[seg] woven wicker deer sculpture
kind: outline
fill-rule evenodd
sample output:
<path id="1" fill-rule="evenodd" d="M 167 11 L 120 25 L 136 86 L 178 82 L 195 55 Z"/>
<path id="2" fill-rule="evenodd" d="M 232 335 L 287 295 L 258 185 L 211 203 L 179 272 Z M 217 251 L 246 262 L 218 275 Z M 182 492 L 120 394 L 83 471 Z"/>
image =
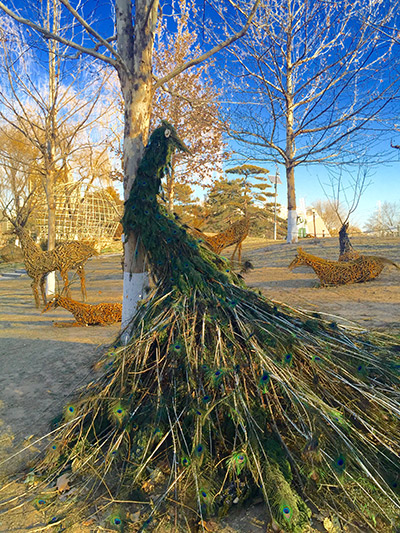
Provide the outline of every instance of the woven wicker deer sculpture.
<path id="1" fill-rule="evenodd" d="M 250 221 L 250 217 L 243 217 L 218 234 L 209 237 L 199 230 L 190 230 L 211 249 L 217 254 L 221 253 L 224 248 L 237 244 L 231 257 L 232 261 L 237 250 L 238 252 L 238 261 L 241 261 L 242 242 L 245 240 L 249 233 Z"/>
<path id="2" fill-rule="evenodd" d="M 54 323 L 55 326 L 61 327 L 66 325 L 77 326 L 99 325 L 106 326 L 121 321 L 122 315 L 122 303 L 108 303 L 90 304 L 78 302 L 69 298 L 64 297 L 60 295 L 55 295 L 49 303 L 45 307 L 42 312 L 43 313 L 55 308 L 61 307 L 72 313 L 76 321 L 72 324 Z"/>
<path id="3" fill-rule="evenodd" d="M 35 301 L 36 307 L 40 308 L 39 285 L 44 304 L 47 303 L 45 291 L 45 280 L 48 273 L 55 271 L 59 271 L 64 282 L 66 294 L 70 295 L 68 275 L 68 270 L 75 270 L 80 279 L 82 295 L 84 300 L 86 299 L 85 275 L 84 266 L 87 260 L 92 256 L 97 255 L 97 252 L 91 247 L 85 244 L 75 241 L 66 242 L 58 245 L 55 249 L 48 251 L 41 250 L 24 227 L 14 224 L 14 231 L 19 238 L 24 257 L 24 262 L 27 273 L 33 280 L 31 285 Z"/>
<path id="4" fill-rule="evenodd" d="M 382 257 L 372 256 L 364 256 L 360 255 L 357 259 L 350 261 L 332 261 L 321 258 L 308 253 L 299 247 L 296 256 L 289 266 L 290 270 L 303 265 L 310 266 L 314 271 L 320 280 L 321 285 L 340 285 L 370 281 L 378 276 L 386 265 L 390 265 L 395 266 L 398 270 L 400 268 L 397 264 L 390 260 Z"/>

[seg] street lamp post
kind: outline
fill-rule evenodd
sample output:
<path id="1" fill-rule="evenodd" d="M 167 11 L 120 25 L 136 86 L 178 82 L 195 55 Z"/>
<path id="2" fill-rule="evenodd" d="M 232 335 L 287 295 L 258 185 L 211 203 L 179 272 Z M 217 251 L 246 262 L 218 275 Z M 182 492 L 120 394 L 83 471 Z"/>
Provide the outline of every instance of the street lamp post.
<path id="1" fill-rule="evenodd" d="M 273 239 L 277 241 L 277 187 L 278 183 L 282 183 L 280 179 L 279 171 L 277 167 L 275 176 L 269 176 L 270 181 L 274 184 L 274 222 Z"/>
<path id="2" fill-rule="evenodd" d="M 314 237 L 315 239 L 317 235 L 316 232 L 316 211 L 313 207 L 312 211 L 313 221 L 314 233 Z"/>

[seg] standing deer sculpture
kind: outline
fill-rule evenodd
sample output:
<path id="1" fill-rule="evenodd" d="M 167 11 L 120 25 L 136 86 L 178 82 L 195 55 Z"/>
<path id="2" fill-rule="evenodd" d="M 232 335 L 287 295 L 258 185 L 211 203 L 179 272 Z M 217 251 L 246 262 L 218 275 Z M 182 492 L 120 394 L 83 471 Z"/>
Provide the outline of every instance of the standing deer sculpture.
<path id="1" fill-rule="evenodd" d="M 195 230 L 191 229 L 193 234 L 203 240 L 205 244 L 217 254 L 221 253 L 224 248 L 237 244 L 231 257 L 232 261 L 237 250 L 238 252 L 238 260 L 240 263 L 241 259 L 242 243 L 246 238 L 248 236 L 250 224 L 250 217 L 246 216 L 231 224 L 228 228 L 213 236 L 209 236 L 196 229 Z"/>
<path id="2" fill-rule="evenodd" d="M 66 294 L 69 296 L 70 292 L 69 288 L 68 271 L 75 270 L 80 279 L 83 299 L 86 300 L 86 294 L 84 266 L 87 260 L 92 256 L 97 255 L 97 252 L 91 247 L 77 241 L 71 241 L 60 244 L 50 251 L 43 251 L 34 241 L 25 227 L 13 223 L 15 232 L 19 239 L 24 257 L 24 262 L 27 273 L 33 280 L 31 285 L 35 301 L 36 307 L 40 308 L 39 285 L 44 305 L 47 303 L 45 291 L 45 280 L 48 273 L 55 271 L 59 271 L 64 282 Z"/>

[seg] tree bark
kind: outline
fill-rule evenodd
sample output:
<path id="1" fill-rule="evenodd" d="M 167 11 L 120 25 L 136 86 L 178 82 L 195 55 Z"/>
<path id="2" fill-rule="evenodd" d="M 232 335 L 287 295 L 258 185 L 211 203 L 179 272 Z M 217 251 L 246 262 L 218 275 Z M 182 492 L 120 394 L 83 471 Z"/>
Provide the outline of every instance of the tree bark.
<path id="1" fill-rule="evenodd" d="M 158 0 L 136 0 L 135 27 L 132 23 L 132 9 L 131 0 L 116 0 L 116 20 L 118 49 L 123 62 L 118 69 L 124 103 L 125 115 L 124 144 L 124 200 L 128 200 L 130 192 L 146 144 L 149 129 L 153 95 L 152 78 L 152 59 L 155 29 L 157 18 Z M 124 236 L 124 275 L 123 286 L 122 339 L 125 343 L 129 340 L 130 332 L 126 329 L 136 310 L 138 301 L 144 297 L 144 291 L 148 281 L 148 276 L 145 269 L 145 256 L 140 241 L 140 237 L 132 233 Z"/>
<path id="2" fill-rule="evenodd" d="M 53 171 L 48 171 L 47 173 L 46 188 L 48 210 L 48 237 L 47 250 L 54 250 L 56 243 L 56 202 Z M 50 296 L 54 295 L 56 291 L 55 272 L 53 271 L 48 274 L 46 278 L 46 296 Z"/>
<path id="3" fill-rule="evenodd" d="M 288 214 L 287 223 L 288 221 L 287 232 L 287 243 L 295 243 L 298 241 L 297 218 L 296 200 L 295 191 L 295 181 L 294 170 L 293 166 L 286 167 L 287 185 L 287 194 Z"/>
<path id="4" fill-rule="evenodd" d="M 293 37 L 291 25 L 291 6 L 289 1 L 289 17 L 287 33 L 286 70 L 286 142 L 285 159 L 287 186 L 287 206 L 288 212 L 287 243 L 293 243 L 298 242 L 296 201 L 295 188 L 294 159 L 295 153 L 295 142 L 293 124 L 294 126 L 294 107 L 293 84 L 292 46 L 292 37 Z"/>

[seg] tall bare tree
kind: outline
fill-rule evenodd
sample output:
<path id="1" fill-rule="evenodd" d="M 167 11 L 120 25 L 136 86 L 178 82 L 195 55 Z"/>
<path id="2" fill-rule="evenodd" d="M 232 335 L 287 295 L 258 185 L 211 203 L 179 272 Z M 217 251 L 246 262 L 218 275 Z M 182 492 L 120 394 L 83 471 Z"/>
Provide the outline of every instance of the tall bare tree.
<path id="1" fill-rule="evenodd" d="M 393 47 L 398 47 L 395 37 L 399 10 L 399 0 L 391 2 L 353 0 L 340 0 L 333 2 L 320 2 L 313 0 L 269 0 L 263 2 L 252 27 L 239 47 L 232 47 L 230 51 L 235 62 L 232 68 L 244 82 L 239 85 L 242 103 L 237 110 L 237 118 L 230 134 L 242 143 L 243 149 L 253 160 L 272 161 L 284 165 L 286 171 L 288 216 L 288 243 L 297 241 L 296 214 L 295 168 L 303 164 L 354 163 L 358 157 L 375 148 L 382 139 L 385 129 L 384 119 L 393 120 L 393 104 L 399 93 L 398 72 L 393 68 L 398 56 Z"/>
<path id="2" fill-rule="evenodd" d="M 388 202 L 379 203 L 378 207 L 370 216 L 365 225 L 366 232 L 377 234 L 382 237 L 385 236 L 400 236 L 400 201 Z"/>
<path id="3" fill-rule="evenodd" d="M 11 128 L 14 128 L 16 137 L 23 135 L 28 143 L 37 151 L 38 157 L 36 166 L 47 203 L 48 235 L 48 250 L 54 249 L 56 240 L 56 187 L 65 180 L 71 170 L 71 159 L 81 147 L 83 131 L 88 127 L 93 128 L 96 121 L 104 111 L 103 107 L 99 102 L 106 76 L 99 76 L 97 80 L 93 79 L 91 84 L 78 82 L 86 69 L 90 69 L 88 62 L 81 61 L 75 68 L 73 77 L 68 70 L 61 43 L 54 40 L 47 40 L 44 68 L 38 57 L 32 56 L 17 28 L 14 28 L 13 39 L 3 31 L 0 49 L 2 90 L 0 94 L 0 117 L 9 125 L 8 134 L 12 136 Z M 38 18 L 42 18 L 43 26 L 61 37 L 68 29 L 61 27 L 60 12 L 58 0 L 48 0 L 43 13 L 37 12 Z M 47 293 L 54 293 L 55 285 L 54 271 L 48 277 Z M 17 52 L 15 48 L 15 43 L 19 44 Z"/>
<path id="4" fill-rule="evenodd" d="M 114 23 L 116 34 L 103 35 L 98 31 L 95 21 L 91 22 L 85 14 L 84 6 L 79 3 L 72 4 L 67 0 L 59 0 L 63 7 L 62 16 L 70 17 L 79 24 L 85 37 L 83 41 L 80 33 L 74 31 L 69 39 L 49 30 L 43 25 L 39 24 L 30 17 L 29 8 L 38 3 L 31 0 L 26 3 L 24 16 L 14 8 L 8 7 L 13 4 L 0 2 L 0 9 L 17 21 L 27 26 L 47 38 L 55 40 L 76 50 L 78 54 L 87 54 L 115 68 L 119 76 L 124 105 L 124 195 L 127 200 L 148 136 L 153 97 L 156 90 L 186 70 L 203 62 L 241 38 L 248 29 L 256 13 L 260 0 L 248 3 L 244 9 L 238 9 L 228 0 L 225 7 L 221 1 L 215 1 L 215 10 L 216 16 L 226 17 L 226 6 L 231 6 L 229 13 L 235 17 L 225 26 L 239 28 L 218 41 L 204 53 L 199 52 L 197 57 L 182 62 L 173 67 L 168 73 L 155 80 L 152 72 L 154 40 L 159 16 L 163 17 L 159 0 L 115 0 Z M 144 269 L 144 252 L 137 244 L 136 236 L 132 233 L 127 235 L 124 245 L 125 256 L 124 265 L 124 283 L 122 328 L 128 323 L 135 312 L 137 302 L 142 296 L 148 277 Z"/>

